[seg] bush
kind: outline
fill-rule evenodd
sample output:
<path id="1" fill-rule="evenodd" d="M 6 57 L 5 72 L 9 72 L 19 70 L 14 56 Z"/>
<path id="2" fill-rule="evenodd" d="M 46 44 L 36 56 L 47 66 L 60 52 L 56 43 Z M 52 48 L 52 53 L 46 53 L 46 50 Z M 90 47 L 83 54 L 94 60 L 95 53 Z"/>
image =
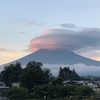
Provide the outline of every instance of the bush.
<path id="1" fill-rule="evenodd" d="M 64 98 L 69 97 L 71 96 L 74 97 L 78 96 L 79 97 L 86 96 L 90 96 L 95 92 L 90 88 L 85 86 L 79 85 L 81 86 L 69 85 L 71 86 L 59 85 L 55 85 L 49 84 L 47 85 L 35 86 L 33 89 L 33 97 L 39 99 L 43 99 L 46 95 L 46 98 L 51 98 L 49 99 L 58 98 L 63 98 L 66 97 Z"/>
<path id="2" fill-rule="evenodd" d="M 24 88 L 12 88 L 2 93 L 2 95 L 10 99 L 11 100 L 26 100 L 24 99 L 28 97 L 28 90 Z"/>

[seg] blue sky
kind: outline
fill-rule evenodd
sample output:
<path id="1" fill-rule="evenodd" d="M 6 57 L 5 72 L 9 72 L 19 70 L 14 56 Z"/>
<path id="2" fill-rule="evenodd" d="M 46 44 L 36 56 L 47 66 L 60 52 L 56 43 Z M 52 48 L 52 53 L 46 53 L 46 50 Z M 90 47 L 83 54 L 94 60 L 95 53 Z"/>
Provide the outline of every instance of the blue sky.
<path id="1" fill-rule="evenodd" d="M 31 43 L 30 41 L 34 40 L 34 38 L 38 37 L 47 30 L 51 29 L 69 29 L 73 30 L 80 29 L 89 29 L 93 28 L 98 29 L 100 28 L 100 0 L 0 0 L 0 45 L 0 64 L 3 64 L 14 60 L 24 56 L 32 52 L 31 50 L 29 53 L 29 46 Z M 83 53 L 79 53 L 90 58 L 98 60 L 100 59 L 99 57 L 94 56 L 95 55 L 100 55 L 99 49 L 90 53 L 89 52 Z M 84 48 L 84 50 L 88 51 L 87 48 Z M 94 52 L 94 55 L 93 54 L 93 52 Z"/>

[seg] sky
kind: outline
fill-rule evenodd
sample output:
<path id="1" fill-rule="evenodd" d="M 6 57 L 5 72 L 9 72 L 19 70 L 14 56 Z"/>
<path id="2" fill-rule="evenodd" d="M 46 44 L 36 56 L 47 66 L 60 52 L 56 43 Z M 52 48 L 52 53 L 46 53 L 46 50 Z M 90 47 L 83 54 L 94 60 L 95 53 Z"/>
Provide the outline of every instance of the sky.
<path id="1" fill-rule="evenodd" d="M 100 4 L 100 0 L 0 0 L 0 65 L 7 63 L 20 58 L 29 54 L 39 49 L 59 49 L 70 50 L 75 52 L 83 56 L 96 60 L 100 61 Z"/>

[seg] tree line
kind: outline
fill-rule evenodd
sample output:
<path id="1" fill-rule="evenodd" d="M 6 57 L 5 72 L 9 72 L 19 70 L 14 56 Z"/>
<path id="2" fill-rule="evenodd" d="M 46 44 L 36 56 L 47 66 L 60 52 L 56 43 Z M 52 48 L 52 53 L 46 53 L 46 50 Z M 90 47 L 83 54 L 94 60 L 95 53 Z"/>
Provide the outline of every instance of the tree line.
<path id="1" fill-rule="evenodd" d="M 19 100 L 19 98 L 21 98 L 20 100 L 22 100 L 22 97 L 26 97 L 26 96 L 34 98 L 41 99 L 45 97 L 48 98 L 58 98 L 71 96 L 78 95 L 80 94 L 81 96 L 84 95 L 91 95 L 92 92 L 93 94 L 93 90 L 88 87 L 82 86 L 65 86 L 63 83 L 63 81 L 70 80 L 80 80 L 80 76 L 76 73 L 75 69 L 71 70 L 70 69 L 69 67 L 60 67 L 59 69 L 58 76 L 56 77 L 53 76 L 50 70 L 50 69 L 43 68 L 43 64 L 40 62 L 30 61 L 26 66 L 25 68 L 22 68 L 21 63 L 17 62 L 16 64 L 10 64 L 9 66 L 5 66 L 4 70 L 0 73 L 0 81 L 2 81 L 6 83 L 6 86 L 12 87 L 12 83 L 16 82 L 20 82 L 21 87 L 19 88 L 11 88 L 2 94 L 5 96 L 11 98 L 9 99 L 14 98 L 14 99 L 17 98 Z M 23 95 L 26 94 L 28 95 Z M 25 98 L 23 99 L 25 100 Z"/>
<path id="2" fill-rule="evenodd" d="M 35 86 L 33 85 L 40 85 L 47 84 L 51 81 L 55 81 L 56 84 L 56 81 L 60 81 L 58 83 L 61 81 L 64 81 L 69 79 L 72 80 L 79 80 L 80 78 L 80 76 L 76 73 L 75 69 L 71 70 L 70 69 L 69 67 L 63 67 L 65 68 L 60 67 L 58 74 L 58 77 L 56 78 L 53 76 L 50 70 L 51 69 L 42 68 L 43 66 L 44 65 L 40 62 L 31 61 L 25 66 L 27 67 L 23 68 L 21 67 L 21 63 L 17 62 L 16 64 L 10 64 L 9 66 L 5 66 L 3 71 L 0 74 L 0 81 L 2 81 L 6 83 L 6 87 L 7 86 L 11 87 L 12 85 L 12 83 L 16 82 L 20 82 L 22 87 L 24 87 L 30 89 L 33 87 Z"/>

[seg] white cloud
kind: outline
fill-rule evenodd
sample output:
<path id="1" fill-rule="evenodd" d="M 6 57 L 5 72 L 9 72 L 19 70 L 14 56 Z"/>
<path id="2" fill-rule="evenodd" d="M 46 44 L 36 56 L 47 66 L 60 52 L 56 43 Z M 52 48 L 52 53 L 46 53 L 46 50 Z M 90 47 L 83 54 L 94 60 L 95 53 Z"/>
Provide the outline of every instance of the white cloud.
<path id="1" fill-rule="evenodd" d="M 29 48 L 30 50 L 34 51 L 34 49 L 58 49 L 71 50 L 71 51 L 83 49 L 88 50 L 86 49 L 91 48 L 91 50 L 99 50 L 100 48 L 100 30 L 93 29 L 85 30 L 87 29 L 74 31 L 70 30 L 60 29 L 50 29 L 52 30 L 48 30 L 44 32 L 44 33 L 37 37 L 32 39 L 30 43 Z"/>
<path id="2" fill-rule="evenodd" d="M 70 67 L 71 71 L 73 69 L 75 69 L 77 73 L 81 76 L 92 75 L 96 76 L 100 76 L 100 66 L 88 66 L 82 63 L 78 63 L 80 64 L 66 65 L 60 64 L 62 65 L 56 64 L 44 64 L 44 68 L 49 68 L 54 76 L 58 76 L 57 75 L 59 72 L 59 68 L 62 67 Z"/>

